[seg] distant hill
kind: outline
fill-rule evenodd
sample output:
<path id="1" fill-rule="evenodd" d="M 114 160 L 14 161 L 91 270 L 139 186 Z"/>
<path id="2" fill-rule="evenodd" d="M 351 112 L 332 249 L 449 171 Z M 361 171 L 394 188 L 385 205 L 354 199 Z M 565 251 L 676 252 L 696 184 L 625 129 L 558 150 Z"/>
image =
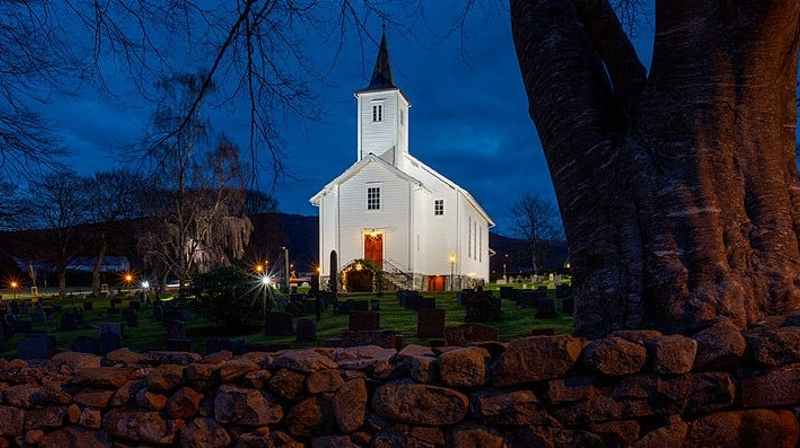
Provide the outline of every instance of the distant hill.
<path id="1" fill-rule="evenodd" d="M 318 247 L 319 246 L 318 217 L 275 212 L 258 214 L 251 216 L 254 228 L 249 244 L 246 249 L 243 261 L 248 264 L 262 263 L 268 260 L 271 267 L 279 264 L 283 246 L 289 249 L 290 260 L 297 272 L 314 272 L 319 261 Z M 490 260 L 491 271 L 498 275 L 502 275 L 504 261 L 508 272 L 530 271 L 530 261 L 526 255 L 526 246 L 523 241 L 490 232 L 489 245 L 497 253 Z M 12 257 L 37 258 L 36 248 L 44 237 L 45 230 L 30 231 L 0 232 L 0 261 Z M 141 261 L 135 251 L 136 245 L 136 229 L 143 221 L 127 221 L 118 224 L 116 234 L 120 236 L 114 243 L 117 247 L 109 251 L 108 255 L 127 256 L 136 270 L 140 269 Z M 560 268 L 566 258 L 566 249 L 563 245 L 553 249 L 545 264 L 548 270 L 555 270 Z M 93 257 L 94 252 L 90 241 L 81 255 Z M 79 231 L 86 232 L 91 231 L 91 226 L 81 226 Z"/>

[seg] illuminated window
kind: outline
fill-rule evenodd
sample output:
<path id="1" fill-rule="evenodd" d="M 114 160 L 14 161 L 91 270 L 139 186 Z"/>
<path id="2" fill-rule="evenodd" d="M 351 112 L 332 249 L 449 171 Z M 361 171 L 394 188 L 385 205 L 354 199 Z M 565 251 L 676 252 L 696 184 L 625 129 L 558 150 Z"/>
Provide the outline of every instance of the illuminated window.
<path id="1" fill-rule="evenodd" d="M 373 122 L 382 122 L 383 115 L 382 114 L 382 105 L 380 104 L 376 104 L 378 105 L 373 105 Z"/>
<path id="2" fill-rule="evenodd" d="M 367 210 L 380 210 L 380 187 L 368 187 L 367 192 Z"/>
<path id="3" fill-rule="evenodd" d="M 434 203 L 434 215 L 439 216 L 444 215 L 444 200 L 435 200 Z"/>

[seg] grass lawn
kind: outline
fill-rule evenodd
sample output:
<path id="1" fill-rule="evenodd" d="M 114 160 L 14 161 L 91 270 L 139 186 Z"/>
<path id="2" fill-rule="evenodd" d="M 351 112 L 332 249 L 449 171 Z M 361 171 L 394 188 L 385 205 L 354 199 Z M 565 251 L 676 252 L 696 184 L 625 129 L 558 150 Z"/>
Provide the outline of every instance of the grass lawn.
<path id="1" fill-rule="evenodd" d="M 109 299 L 68 299 L 62 300 L 43 300 L 44 308 L 56 304 L 63 306 L 64 312 L 55 312 L 52 321 L 35 323 L 33 328 L 47 331 L 55 336 L 58 347 L 69 348 L 76 337 L 81 336 L 99 337 L 97 327 L 104 322 L 125 322 L 121 315 L 106 316 L 106 310 L 110 303 Z M 198 316 L 187 322 L 187 334 L 193 340 L 194 351 L 205 353 L 205 340 L 210 337 L 242 339 L 248 342 L 263 342 L 288 344 L 294 347 L 323 346 L 328 338 L 335 337 L 348 326 L 348 315 L 334 316 L 331 307 L 321 315 L 321 321 L 317 323 L 318 338 L 315 343 L 296 344 L 294 337 L 266 337 L 257 329 L 246 332 L 222 328 Z M 501 321 L 485 323 L 500 330 L 501 341 L 506 341 L 530 335 L 532 329 L 554 328 L 556 333 L 569 333 L 572 329 L 572 316 L 561 315 L 553 319 L 534 319 L 535 310 L 518 308 L 511 300 L 502 300 L 503 315 Z M 387 293 L 377 298 L 374 294 L 349 294 L 339 299 L 369 300 L 380 299 L 380 325 L 382 329 L 393 330 L 405 336 L 407 343 L 427 344 L 427 340 L 416 338 L 417 313 L 413 310 L 400 307 L 394 293 Z M 148 303 L 139 312 L 139 326 L 134 328 L 125 326 L 122 345 L 135 351 L 162 350 L 166 348 L 166 331 L 162 322 L 152 317 L 153 303 Z M 455 292 L 425 292 L 424 297 L 436 297 L 436 306 L 446 310 L 446 326 L 463 324 L 466 310 L 463 306 L 457 305 Z M 58 331 L 62 313 L 76 307 L 82 307 L 85 301 L 93 302 L 94 310 L 84 311 L 84 321 L 90 328 L 72 331 Z M 0 343 L 0 358 L 11 359 L 17 357 L 17 341 L 24 336 L 18 334 L 8 341 Z M 127 308 L 127 299 L 123 299 L 120 308 Z M 551 289 L 547 293 L 555 299 L 555 291 Z M 556 299 L 557 309 L 561 309 L 560 299 Z"/>

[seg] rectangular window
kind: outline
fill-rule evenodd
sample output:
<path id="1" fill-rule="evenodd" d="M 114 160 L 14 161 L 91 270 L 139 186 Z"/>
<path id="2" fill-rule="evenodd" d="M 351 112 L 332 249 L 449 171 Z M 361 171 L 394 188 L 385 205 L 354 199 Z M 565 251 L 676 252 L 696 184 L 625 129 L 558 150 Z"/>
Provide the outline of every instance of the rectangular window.
<path id="1" fill-rule="evenodd" d="M 434 203 L 434 215 L 439 216 L 445 215 L 444 214 L 444 200 L 435 200 Z"/>
<path id="2" fill-rule="evenodd" d="M 479 235 L 479 245 L 478 243 L 479 249 L 479 253 L 478 251 L 479 258 L 478 262 L 482 262 L 483 246 L 483 227 L 481 226 L 479 230 L 480 230 Z"/>
<path id="3" fill-rule="evenodd" d="M 373 122 L 382 122 L 382 105 L 380 104 L 376 104 L 378 105 L 373 105 Z"/>
<path id="4" fill-rule="evenodd" d="M 367 210 L 380 210 L 380 187 L 368 187 L 367 192 Z"/>
<path id="5" fill-rule="evenodd" d="M 468 219 L 468 257 L 472 257 L 472 246 L 473 242 L 472 227 L 472 221 L 470 216 Z"/>

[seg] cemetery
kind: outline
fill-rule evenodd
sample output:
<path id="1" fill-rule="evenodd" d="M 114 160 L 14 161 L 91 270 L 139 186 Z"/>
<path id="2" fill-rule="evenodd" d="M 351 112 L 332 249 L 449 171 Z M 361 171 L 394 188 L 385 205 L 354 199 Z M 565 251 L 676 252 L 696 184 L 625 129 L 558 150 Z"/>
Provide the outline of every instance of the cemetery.
<path id="1" fill-rule="evenodd" d="M 264 325 L 241 328 L 224 328 L 193 313 L 173 300 L 142 300 L 140 296 L 116 295 L 112 297 L 71 299 L 42 299 L 33 304 L 30 298 L 4 301 L 6 307 L 0 325 L 0 358 L 41 359 L 41 354 L 69 350 L 102 354 L 123 346 L 139 353 L 154 350 L 183 350 L 206 354 L 209 339 L 220 339 L 280 348 L 322 346 L 336 343 L 342 332 L 362 332 L 366 331 L 393 332 L 405 343 L 428 345 L 442 345 L 445 327 L 451 327 L 470 322 L 482 323 L 498 329 L 499 340 L 506 341 L 531 335 L 533 330 L 550 329 L 556 334 L 570 333 L 572 317 L 569 313 L 546 318 L 536 318 L 538 309 L 520 305 L 517 295 L 512 299 L 500 299 L 500 292 L 495 288 L 481 293 L 497 306 L 487 311 L 483 302 L 464 298 L 477 296 L 474 290 L 459 292 L 427 292 L 403 291 L 379 295 L 364 293 L 340 295 L 336 301 L 325 293 L 321 294 L 319 320 L 317 320 L 317 300 L 306 294 L 290 294 L 276 302 L 279 308 L 267 311 L 263 317 Z M 549 299 L 560 308 L 565 299 L 557 298 L 555 289 L 548 289 Z M 47 337 L 36 346 L 42 335 Z M 519 289 L 521 295 L 530 290 Z M 39 351 L 30 351 L 35 346 Z"/>

